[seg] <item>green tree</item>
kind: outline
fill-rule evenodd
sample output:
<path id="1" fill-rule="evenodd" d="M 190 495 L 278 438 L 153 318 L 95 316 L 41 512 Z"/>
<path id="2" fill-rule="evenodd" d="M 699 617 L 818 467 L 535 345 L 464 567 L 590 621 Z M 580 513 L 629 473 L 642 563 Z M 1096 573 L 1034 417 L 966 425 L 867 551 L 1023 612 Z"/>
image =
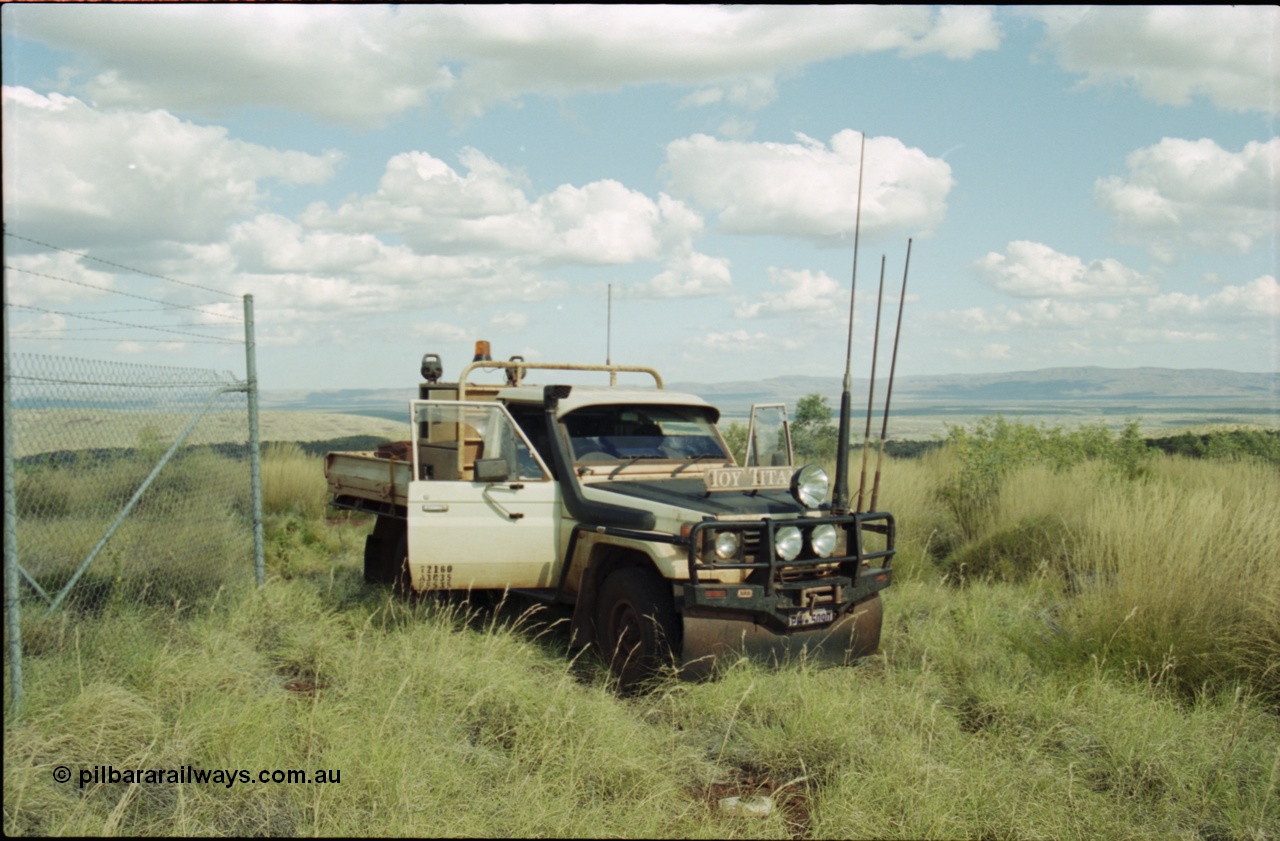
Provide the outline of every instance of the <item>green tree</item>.
<path id="1" fill-rule="evenodd" d="M 798 401 L 794 420 L 791 426 L 793 446 L 798 462 L 834 459 L 838 442 L 838 429 L 832 419 L 833 410 L 827 398 L 818 393 L 811 393 Z"/>
<path id="2" fill-rule="evenodd" d="M 739 466 L 744 463 L 748 431 L 746 426 L 740 422 L 734 421 L 720 431 L 736 462 Z"/>

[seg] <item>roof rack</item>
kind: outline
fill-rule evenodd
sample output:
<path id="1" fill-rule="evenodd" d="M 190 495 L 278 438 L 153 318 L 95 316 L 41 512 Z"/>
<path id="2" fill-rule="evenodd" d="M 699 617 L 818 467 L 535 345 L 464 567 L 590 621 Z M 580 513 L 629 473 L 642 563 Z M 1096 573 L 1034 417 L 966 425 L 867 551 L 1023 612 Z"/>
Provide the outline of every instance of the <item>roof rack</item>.
<path id="1" fill-rule="evenodd" d="M 610 387 L 615 386 L 618 372 L 648 374 L 653 378 L 658 389 L 664 389 L 663 380 L 655 369 L 645 366 L 609 365 L 598 365 L 563 363 L 542 363 L 519 361 L 510 361 L 484 360 L 470 363 L 461 373 L 458 382 L 458 400 L 466 400 L 467 377 L 475 368 L 498 368 L 515 372 L 515 384 L 520 384 L 526 370 L 603 371 L 610 372 Z"/>

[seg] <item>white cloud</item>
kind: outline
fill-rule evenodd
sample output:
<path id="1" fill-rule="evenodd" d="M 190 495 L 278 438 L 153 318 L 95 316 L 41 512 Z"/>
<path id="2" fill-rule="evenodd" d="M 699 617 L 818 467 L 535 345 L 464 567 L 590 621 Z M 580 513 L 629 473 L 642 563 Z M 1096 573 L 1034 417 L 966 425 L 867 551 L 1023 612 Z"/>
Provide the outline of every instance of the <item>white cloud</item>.
<path id="1" fill-rule="evenodd" d="M 937 9 L 937 17 L 930 28 L 916 41 L 902 48 L 903 55 L 913 56 L 936 52 L 953 59 L 967 59 L 979 52 L 998 49 L 1002 33 L 994 20 L 992 8 L 981 6 L 944 6 Z"/>
<path id="2" fill-rule="evenodd" d="M 1250 316 L 1260 316 L 1280 318 L 1280 286 L 1275 277 L 1267 275 L 1241 285 L 1229 285 L 1212 294 L 1206 296 L 1172 293 L 1158 296 L 1150 300 L 1147 310 L 1156 315 L 1181 314 L 1199 316 L 1215 316 L 1220 318 L 1233 319 Z"/>
<path id="3" fill-rule="evenodd" d="M 630 85 L 660 83 L 698 88 L 698 102 L 728 100 L 752 108 L 775 97 L 776 78 L 813 63 L 849 54 L 894 51 L 905 57 L 934 53 L 958 60 L 998 47 L 1001 34 L 989 7 L 838 6 L 834 7 L 612 6 L 245 6 L 212 7 L 174 4 L 140 7 L 46 6 L 7 10 L 6 26 L 18 35 L 82 54 L 88 65 L 62 69 L 65 76 L 80 80 L 86 94 L 102 104 L 133 106 L 143 101 L 173 109 L 266 105 L 287 107 L 326 119 L 370 126 L 436 100 L 457 115 L 476 115 L 493 104 L 532 94 L 558 96 L 581 91 L 610 91 Z"/>
<path id="4" fill-rule="evenodd" d="M 662 259 L 673 251 L 685 252 L 702 227 L 702 218 L 682 202 L 661 194 L 656 201 L 613 180 L 596 181 L 583 186 L 563 185 L 535 199 L 528 198 L 517 175 L 471 148 L 459 156 L 465 175 L 425 152 L 402 153 L 391 158 L 375 193 L 350 199 L 335 209 L 321 202 L 311 206 L 301 217 L 305 226 L 351 232 L 371 230 L 400 234 L 417 252 L 509 255 L 543 265 L 603 265 Z"/>
<path id="5" fill-rule="evenodd" d="M 1280 316 L 1280 284 L 1269 274 L 1241 284 L 1227 285 L 1207 295 L 1172 293 L 1115 301 L 1040 299 L 1012 306 L 928 312 L 919 317 L 926 330 L 945 331 L 954 338 L 947 353 L 954 358 L 966 360 L 1018 359 L 1024 365 L 1057 364 L 1065 357 L 1113 366 L 1138 354 L 1140 346 L 1162 349 L 1159 364 L 1174 358 L 1182 344 L 1236 346 L 1239 353 L 1254 354 L 1249 365 L 1259 364 L 1274 345 L 1274 325 Z M 1196 365 L 1195 355 L 1180 356 L 1182 365 Z M 970 344 L 965 335 L 979 338 L 982 344 Z"/>
<path id="6" fill-rule="evenodd" d="M 1010 242 L 1004 255 L 992 252 L 975 262 L 974 267 L 983 280 L 1002 292 L 1021 297 L 1120 297 L 1154 293 L 1158 287 L 1154 280 L 1112 259 L 1095 260 L 1086 264 L 1079 258 L 1060 253 L 1043 244 L 1025 241 Z"/>
<path id="7" fill-rule="evenodd" d="M 42 340 L 64 338 L 68 323 L 66 318 L 58 313 L 41 313 L 33 317 L 27 317 L 26 312 L 16 311 L 10 317 L 9 326 L 11 338 L 36 338 Z"/>
<path id="8" fill-rule="evenodd" d="M 256 291 L 260 307 L 291 313 L 290 318 L 337 320 L 357 314 L 371 314 L 541 300 L 564 293 L 564 283 L 543 278 L 519 260 L 508 256 L 421 254 L 404 245 L 388 245 L 371 234 L 310 230 L 291 220 L 267 214 L 231 227 L 228 243 L 229 270 Z"/>
<path id="9" fill-rule="evenodd" d="M 79 256 L 66 252 L 48 252 L 36 254 L 22 254 L 11 251 L 5 256 L 8 303 L 19 305 L 51 305 L 99 299 L 111 294 L 117 287 L 115 274 L 86 267 Z M 6 246 L 11 248 L 14 243 L 7 241 Z"/>
<path id="10" fill-rule="evenodd" d="M 973 307 L 961 310 L 934 312 L 925 317 L 933 324 L 976 334 L 992 334 L 1022 331 L 1059 330 L 1075 330 L 1113 324 L 1137 311 L 1134 302 L 1091 302 L 1042 299 L 1010 307 L 983 308 Z"/>
<path id="11" fill-rule="evenodd" d="M 947 349 L 947 353 L 954 358 L 966 360 L 1005 360 L 1014 358 L 1013 349 L 1009 344 L 993 343 L 974 348 L 956 347 Z"/>
<path id="12" fill-rule="evenodd" d="M 770 282 L 776 287 L 780 287 L 777 291 L 766 293 L 762 300 L 752 303 L 742 303 L 734 309 L 734 316 L 746 319 L 803 313 L 818 315 L 843 317 L 843 313 L 847 306 L 848 295 L 839 284 L 825 273 L 820 271 L 781 269 L 769 267 Z"/>
<path id="13" fill-rule="evenodd" d="M 779 334 L 775 332 L 753 331 L 739 329 L 722 332 L 710 332 L 684 339 L 681 344 L 696 350 L 696 354 L 687 356 L 701 364 L 707 361 L 703 354 L 711 353 L 723 358 L 733 358 L 740 367 L 742 360 L 759 360 L 763 354 L 780 351 L 792 351 L 805 347 L 810 339 L 805 335 Z M 741 376 L 741 368 L 737 366 L 729 376 Z"/>
<path id="14" fill-rule="evenodd" d="M 1127 240 L 1147 245 L 1158 259 L 1171 261 L 1190 245 L 1217 253 L 1245 253 L 1274 236 L 1280 223 L 1275 194 L 1280 187 L 1280 137 L 1264 143 L 1248 142 L 1239 153 L 1228 152 L 1211 139 L 1191 140 L 1164 138 L 1157 144 L 1131 153 L 1126 159 L 1128 176 L 1099 179 L 1094 190 L 1100 204 L 1115 217 L 1120 232 Z"/>
<path id="15" fill-rule="evenodd" d="M 1280 82 L 1280 63 L 1276 58 L 1276 45 L 1280 32 L 1280 12 L 1273 6 L 1089 6 L 1081 7 L 1046 7 L 1038 12 L 1045 25 L 1048 42 L 1064 69 L 1085 74 L 1085 84 L 1133 84 L 1146 98 L 1161 104 L 1184 105 L 1199 96 L 1206 96 L 1219 108 L 1236 111 L 1276 111 L 1280 104 L 1275 95 Z"/>
<path id="16" fill-rule="evenodd" d="M 852 240 L 856 221 L 861 134 L 845 129 L 832 138 L 830 146 L 800 134 L 795 143 L 725 141 L 699 134 L 668 144 L 666 170 L 674 193 L 691 196 L 700 206 L 717 211 L 720 228 L 735 234 L 767 233 L 806 239 L 821 245 L 845 244 Z M 891 231 L 905 229 L 926 232 L 941 222 L 946 210 L 946 198 L 954 182 L 949 165 L 890 137 L 867 138 L 860 233 L 871 243 Z"/>
<path id="17" fill-rule="evenodd" d="M 662 271 L 646 282 L 637 285 L 629 292 L 633 297 L 654 299 L 677 298 L 688 298 L 726 295 L 733 289 L 729 260 L 696 253 L 671 259 Z"/>
<path id="18" fill-rule="evenodd" d="M 280 151 L 227 138 L 227 129 L 187 123 L 164 111 L 99 110 L 73 98 L 55 94 L 45 97 L 24 88 L 4 87 L 4 214 L 12 226 L 29 233 L 57 231 L 60 244 L 69 245 L 65 231 L 108 239 L 114 244 L 162 239 L 207 241 L 221 234 L 228 220 L 256 211 L 266 199 L 261 182 L 316 183 L 330 179 L 340 156 L 333 152 L 319 157 L 295 151 Z"/>
<path id="19" fill-rule="evenodd" d="M 448 341 L 462 341 L 470 336 L 471 332 L 465 328 L 444 322 L 434 321 L 413 325 L 409 330 L 414 337 L 427 340 Z"/>
<path id="20" fill-rule="evenodd" d="M 168 4 L 144 7 L 35 8 L 9 12 L 5 25 L 16 34 L 79 53 L 81 64 L 62 70 L 62 76 L 78 80 L 85 95 L 102 105 L 133 107 L 144 103 L 168 108 L 209 110 L 243 106 L 282 106 L 330 120 L 369 126 L 425 102 L 430 92 L 450 89 L 454 82 L 443 63 L 421 57 L 404 39 L 402 16 L 394 7 L 288 5 L 206 7 L 195 4 Z"/>
<path id="21" fill-rule="evenodd" d="M 527 313 L 506 311 L 497 313 L 489 320 L 491 325 L 502 330 L 518 331 L 523 329 L 529 324 L 529 317 Z"/>
<path id="22" fill-rule="evenodd" d="M 1159 327 L 1128 327 L 1122 329 L 1121 336 L 1125 342 L 1133 344 L 1169 344 L 1178 345 L 1191 342 L 1198 343 L 1209 343 L 1221 341 L 1223 337 L 1219 332 L 1200 330 L 1182 330 Z"/>
<path id="23" fill-rule="evenodd" d="M 454 105 L 474 113 L 490 103 L 532 92 L 562 94 L 584 90 L 613 90 L 632 84 L 662 83 L 703 88 L 695 95 L 696 105 L 726 100 L 753 108 L 774 98 L 776 77 L 815 62 L 850 54 L 894 50 L 908 56 L 935 52 L 960 60 L 999 46 L 1000 33 L 989 8 L 931 10 L 921 7 L 839 6 L 831 7 L 621 6 L 517 6 L 494 9 L 472 6 L 419 11 L 420 29 L 409 34 L 420 45 L 439 50 L 462 63 Z"/>

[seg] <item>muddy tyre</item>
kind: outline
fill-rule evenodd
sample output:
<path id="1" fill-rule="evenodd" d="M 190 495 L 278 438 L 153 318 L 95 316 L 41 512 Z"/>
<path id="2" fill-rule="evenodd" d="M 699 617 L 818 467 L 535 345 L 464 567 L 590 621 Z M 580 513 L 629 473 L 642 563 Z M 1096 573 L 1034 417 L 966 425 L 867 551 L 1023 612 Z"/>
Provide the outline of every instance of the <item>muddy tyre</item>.
<path id="1" fill-rule="evenodd" d="M 395 572 L 392 580 L 393 592 L 402 598 L 412 599 L 416 594 L 412 587 L 412 583 L 410 574 L 408 549 L 407 531 L 398 538 L 395 549 L 389 560 L 389 568 Z"/>
<path id="2" fill-rule="evenodd" d="M 596 628 L 598 645 L 613 674 L 623 689 L 630 689 L 672 663 L 674 655 L 680 648 L 680 619 L 675 609 L 671 585 L 649 569 L 630 567 L 613 572 L 604 582 L 597 596 Z"/>
<path id="3" fill-rule="evenodd" d="M 382 540 L 371 534 L 366 537 L 363 560 L 363 578 L 365 583 L 374 585 L 390 583 L 394 577 L 390 564 L 390 555 L 387 547 Z"/>
<path id="4" fill-rule="evenodd" d="M 404 521 L 380 515 L 376 520 L 373 530 L 366 538 L 363 560 L 363 573 L 364 581 L 369 584 L 395 584 L 399 572 L 398 557 L 394 554 L 402 537 L 406 535 L 406 525 Z"/>

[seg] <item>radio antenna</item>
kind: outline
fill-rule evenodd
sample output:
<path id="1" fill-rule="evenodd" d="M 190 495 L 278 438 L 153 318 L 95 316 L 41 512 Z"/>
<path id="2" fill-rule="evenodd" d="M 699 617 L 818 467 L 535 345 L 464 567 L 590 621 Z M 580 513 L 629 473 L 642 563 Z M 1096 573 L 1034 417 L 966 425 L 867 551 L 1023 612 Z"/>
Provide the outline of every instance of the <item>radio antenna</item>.
<path id="1" fill-rule="evenodd" d="M 881 466 L 889 416 L 890 405 L 902 319 L 902 315 L 905 302 L 906 289 L 912 243 L 910 238 L 908 243 L 902 288 L 896 326 L 887 391 L 885 409 L 880 438 L 872 492 L 868 511 L 875 511 L 877 503 L 881 474 Z"/>
<path id="2" fill-rule="evenodd" d="M 881 313 L 884 287 L 885 265 L 885 257 L 882 255 L 875 325 L 867 412 L 862 453 L 861 475 L 857 507 L 857 512 L 862 513 L 867 485 L 867 470 L 868 452 L 870 445 L 874 395 Z"/>
<path id="3" fill-rule="evenodd" d="M 865 144 L 865 133 L 861 133 L 857 199 L 855 223 L 855 236 L 846 358 L 840 409 L 836 471 L 832 505 L 833 513 L 849 513 L 848 467 L 848 454 L 851 417 L 851 363 L 858 252 L 862 198 Z"/>

